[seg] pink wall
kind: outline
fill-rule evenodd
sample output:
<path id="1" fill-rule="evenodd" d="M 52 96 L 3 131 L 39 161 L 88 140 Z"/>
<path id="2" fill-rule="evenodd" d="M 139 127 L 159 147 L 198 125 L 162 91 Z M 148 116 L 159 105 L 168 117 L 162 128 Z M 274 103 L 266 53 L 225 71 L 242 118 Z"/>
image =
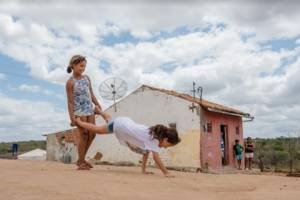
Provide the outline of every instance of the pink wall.
<path id="1" fill-rule="evenodd" d="M 203 122 L 212 122 L 212 131 L 213 132 L 209 133 L 202 131 L 201 136 L 201 162 L 202 168 L 206 162 L 208 163 L 208 167 L 213 169 L 222 168 L 222 163 L 221 156 L 222 158 L 221 145 L 221 132 L 220 125 L 228 125 L 228 153 L 229 161 L 228 165 L 234 167 L 236 162 L 233 154 L 233 146 L 236 139 L 239 139 L 241 145 L 243 142 L 243 136 L 242 117 L 227 115 L 203 110 Z M 236 134 L 236 127 L 239 126 L 239 135 Z"/>

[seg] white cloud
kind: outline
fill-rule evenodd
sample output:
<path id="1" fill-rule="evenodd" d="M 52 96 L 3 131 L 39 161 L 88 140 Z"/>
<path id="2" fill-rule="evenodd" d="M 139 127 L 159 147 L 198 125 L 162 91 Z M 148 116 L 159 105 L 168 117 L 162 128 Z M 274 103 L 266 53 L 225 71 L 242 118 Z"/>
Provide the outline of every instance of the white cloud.
<path id="1" fill-rule="evenodd" d="M 204 87 L 204 97 L 225 104 L 239 108 L 256 116 L 255 121 L 246 125 L 245 131 L 247 135 L 260 136 L 258 135 L 271 136 L 284 134 L 286 130 L 296 129 L 298 125 L 297 118 L 299 114 L 299 57 L 300 49 L 274 51 L 259 46 L 260 42 L 283 38 L 293 39 L 299 43 L 300 26 L 298 26 L 300 15 L 297 1 L 292 1 L 288 4 L 281 1 L 272 1 L 272 7 L 269 3 L 258 1 L 232 1 L 228 2 L 220 1 L 188 1 L 188 3 L 173 2 L 161 3 L 151 3 L 142 1 L 125 4 L 118 1 L 111 3 L 96 3 L 92 1 L 86 4 L 82 4 L 78 1 L 70 2 L 52 1 L 48 3 L 25 3 L 20 2 L 2 2 L 0 21 L 0 52 L 25 63 L 34 77 L 63 85 L 69 76 L 66 72 L 66 66 L 71 56 L 75 54 L 83 54 L 88 58 L 87 73 L 91 78 L 94 90 L 99 99 L 97 88 L 100 83 L 105 79 L 112 76 L 117 76 L 126 80 L 131 90 L 143 83 L 151 84 L 159 87 L 174 88 L 183 91 L 190 91 L 193 80 Z M 137 41 L 136 43 L 122 42 L 113 46 L 105 46 L 105 36 L 119 36 L 128 31 Z M 31 92 L 38 92 L 48 95 L 53 95 L 52 91 L 25 84 L 21 90 Z M 110 65 L 108 73 L 99 67 L 100 60 L 106 60 Z M 190 31 L 177 34 L 174 30 L 184 28 Z M 164 33 L 169 36 L 158 37 Z"/>
<path id="2" fill-rule="evenodd" d="M 18 38 L 23 35 L 24 35 L 25 31 L 24 25 L 19 22 L 14 22 L 12 18 L 8 15 L 0 14 L 0 26 L 2 27 L 0 30 L 0 34 L 3 39 L 10 40 L 8 39 L 12 40 Z"/>
<path id="3" fill-rule="evenodd" d="M 23 84 L 19 86 L 19 90 L 22 91 L 31 92 L 36 93 L 40 91 L 40 87 L 36 85 L 31 85 Z"/>
<path id="4" fill-rule="evenodd" d="M 263 2 L 258 0 L 254 1 L 239 0 L 227 1 L 197 1 L 192 0 L 183 2 L 179 1 L 134 1 L 125 3 L 121 1 L 91 1 L 82 3 L 81 1 L 50 1 L 46 3 L 34 1 L 16 1 L 3 1 L 1 11 L 7 13 L 43 24 L 56 29 L 63 29 L 68 32 L 76 34 L 76 31 L 79 25 L 91 24 L 99 28 L 100 35 L 108 33 L 102 29 L 103 24 L 115 24 L 119 30 L 128 30 L 138 34 L 143 38 L 147 32 L 154 32 L 164 30 L 172 30 L 181 26 L 203 26 L 208 22 L 214 24 L 220 22 L 231 25 L 239 29 L 253 29 L 259 38 L 264 39 L 268 39 L 271 37 L 293 37 L 298 36 L 299 30 L 298 22 L 300 15 L 298 11 L 299 5 L 298 1 L 293 0 L 288 3 L 278 0 L 267 1 Z"/>
<path id="5" fill-rule="evenodd" d="M 42 138 L 41 135 L 47 133 L 63 130 L 67 128 L 69 122 L 67 113 L 63 110 L 58 109 L 52 104 L 48 102 L 23 100 L 11 98 L 3 94 L 0 94 L 0 122 L 1 126 L 0 133 L 0 141 L 7 140 L 22 140 L 25 138 L 33 139 L 34 138 Z"/>
<path id="6" fill-rule="evenodd" d="M 38 93 L 49 96 L 53 96 L 59 99 L 64 100 L 66 99 L 61 95 L 63 94 L 58 94 L 51 90 L 42 88 L 40 86 L 36 85 L 21 84 L 18 88 L 12 88 L 9 90 L 15 91 L 17 90 L 23 92 Z"/>

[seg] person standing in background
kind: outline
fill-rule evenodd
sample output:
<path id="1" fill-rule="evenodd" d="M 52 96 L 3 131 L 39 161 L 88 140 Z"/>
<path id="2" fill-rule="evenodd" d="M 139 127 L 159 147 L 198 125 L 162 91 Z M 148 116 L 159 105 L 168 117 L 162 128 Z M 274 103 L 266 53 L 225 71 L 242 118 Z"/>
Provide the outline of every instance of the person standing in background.
<path id="1" fill-rule="evenodd" d="M 13 159 L 17 159 L 18 153 L 18 144 L 17 143 L 13 143 L 12 146 L 12 155 Z"/>
<path id="2" fill-rule="evenodd" d="M 252 170 L 252 162 L 254 155 L 254 145 L 251 137 L 249 137 L 246 139 L 245 148 L 245 171 L 248 167 L 249 170 Z"/>
<path id="3" fill-rule="evenodd" d="M 243 156 L 243 150 L 244 150 L 243 146 L 239 144 L 239 140 L 237 138 L 235 141 L 235 145 L 233 147 L 234 155 L 237 161 L 239 171 L 240 170 L 242 170 L 241 163 Z"/>

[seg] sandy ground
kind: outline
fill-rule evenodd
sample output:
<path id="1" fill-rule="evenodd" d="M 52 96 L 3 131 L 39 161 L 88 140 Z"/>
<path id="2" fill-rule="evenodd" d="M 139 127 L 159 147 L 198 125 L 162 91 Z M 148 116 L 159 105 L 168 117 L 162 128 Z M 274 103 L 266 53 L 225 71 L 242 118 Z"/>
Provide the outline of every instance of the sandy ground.
<path id="1" fill-rule="evenodd" d="M 76 171 L 74 165 L 67 165 L 55 162 L 35 161 L 0 160 L 0 199 L 3 200 L 51 200 L 89 200 L 93 199 L 102 200 L 120 199 L 125 200 L 141 199 L 146 200 L 175 200 L 179 199 L 190 200 L 195 199 L 199 200 L 203 199 L 208 200 L 266 200 L 300 200 L 300 179 L 280 176 L 235 174 L 219 175 L 195 173 L 172 172 L 177 176 L 174 178 L 166 178 L 156 169 L 148 169 L 156 173 L 153 175 L 143 175 L 139 173 L 140 169 L 136 167 L 128 167 L 96 166 L 92 171 Z"/>

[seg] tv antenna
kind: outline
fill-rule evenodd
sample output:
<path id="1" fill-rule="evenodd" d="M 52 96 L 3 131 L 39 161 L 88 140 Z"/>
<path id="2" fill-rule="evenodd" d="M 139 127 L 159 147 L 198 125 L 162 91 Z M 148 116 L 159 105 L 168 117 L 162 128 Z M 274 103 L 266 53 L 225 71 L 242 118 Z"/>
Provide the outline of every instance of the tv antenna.
<path id="1" fill-rule="evenodd" d="M 193 113 L 195 108 L 196 109 L 197 107 L 195 105 L 196 97 L 196 93 L 198 94 L 200 99 L 200 103 L 202 103 L 202 97 L 203 91 L 203 87 L 199 86 L 196 88 L 196 84 L 197 83 L 193 82 L 193 89 L 191 91 L 193 95 L 193 101 L 191 106 L 189 107 L 192 111 Z"/>
<path id="2" fill-rule="evenodd" d="M 103 98 L 114 102 L 114 106 L 115 112 L 117 111 L 116 104 L 116 100 L 118 100 L 120 99 L 126 94 L 127 90 L 127 83 L 123 80 L 119 78 L 115 77 L 113 77 L 105 80 L 100 84 L 98 89 L 101 96 Z"/>

